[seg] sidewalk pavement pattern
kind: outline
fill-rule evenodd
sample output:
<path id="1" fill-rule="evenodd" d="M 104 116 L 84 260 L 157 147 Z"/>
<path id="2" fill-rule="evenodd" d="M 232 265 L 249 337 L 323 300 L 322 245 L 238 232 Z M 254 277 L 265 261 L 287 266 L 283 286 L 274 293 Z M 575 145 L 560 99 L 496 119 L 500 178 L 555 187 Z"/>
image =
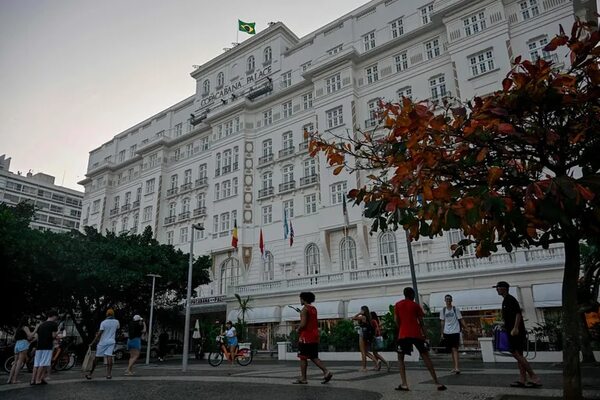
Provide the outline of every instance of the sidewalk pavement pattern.
<path id="1" fill-rule="evenodd" d="M 456 400 L 516 400 L 560 398 L 562 394 L 562 372 L 559 366 L 548 364 L 534 364 L 534 368 L 543 381 L 543 388 L 513 388 L 509 386 L 517 377 L 516 365 L 472 363 L 464 364 L 461 375 L 450 374 L 450 363 L 438 363 L 437 370 L 440 381 L 448 387 L 448 391 L 438 392 L 427 371 L 421 364 L 408 366 L 407 370 L 410 392 L 399 392 L 393 389 L 399 385 L 398 367 L 395 362 L 391 372 L 383 371 L 358 372 L 358 363 L 346 362 L 332 362 L 326 363 L 335 376 L 329 384 L 320 384 L 322 376 L 317 368 L 309 365 L 308 385 L 294 385 L 290 383 L 299 376 L 299 363 L 264 360 L 256 360 L 248 367 L 225 364 L 215 368 L 202 361 L 190 360 L 188 372 L 182 373 L 180 363 L 174 360 L 165 363 L 136 366 L 134 377 L 124 376 L 125 363 L 115 364 L 112 380 L 104 378 L 104 367 L 98 366 L 92 381 L 86 381 L 80 371 L 74 370 L 52 374 L 48 385 L 30 386 L 27 382 L 31 375 L 25 372 L 19 376 L 23 383 L 15 385 L 0 384 L 0 399 L 22 400 L 29 399 L 91 400 L 196 399 L 300 400 L 390 400 L 404 399 L 426 400 L 433 399 Z M 587 399 L 600 399 L 600 367 L 596 366 L 582 367 L 584 392 Z M 3 383 L 7 376 L 0 375 Z"/>

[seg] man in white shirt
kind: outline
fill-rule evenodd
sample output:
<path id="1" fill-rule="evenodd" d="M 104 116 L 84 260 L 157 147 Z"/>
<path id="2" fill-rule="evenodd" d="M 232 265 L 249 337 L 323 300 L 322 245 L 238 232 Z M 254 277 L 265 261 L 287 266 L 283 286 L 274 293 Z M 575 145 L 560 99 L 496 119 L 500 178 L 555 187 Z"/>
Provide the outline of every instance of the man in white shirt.
<path id="1" fill-rule="evenodd" d="M 90 380 L 95 369 L 98 357 L 104 357 L 107 372 L 106 379 L 112 379 L 113 353 L 116 342 L 116 333 L 120 326 L 118 320 L 114 319 L 114 309 L 108 309 L 106 313 L 106 319 L 101 322 L 99 330 L 96 335 L 90 346 L 92 347 L 96 344 L 96 357 L 94 360 L 91 371 L 85 375 L 86 379 Z"/>
<path id="2" fill-rule="evenodd" d="M 460 343 L 460 333 L 464 326 L 461 313 L 457 308 L 452 305 L 452 296 L 448 294 L 445 297 L 445 306 L 440 313 L 441 326 L 442 330 L 442 338 L 444 339 L 447 349 L 451 350 L 454 368 L 450 373 L 460 374 L 459 363 L 459 355 L 458 350 Z"/>

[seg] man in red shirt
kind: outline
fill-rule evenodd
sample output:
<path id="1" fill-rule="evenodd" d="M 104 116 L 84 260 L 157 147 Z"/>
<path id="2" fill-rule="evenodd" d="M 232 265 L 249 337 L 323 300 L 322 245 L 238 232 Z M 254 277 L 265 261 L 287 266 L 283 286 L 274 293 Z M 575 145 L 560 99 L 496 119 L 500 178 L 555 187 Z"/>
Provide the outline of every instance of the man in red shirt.
<path id="1" fill-rule="evenodd" d="M 323 371 L 324 377 L 321 383 L 325 384 L 330 381 L 333 375 L 324 365 L 318 356 L 319 335 L 318 326 L 317 309 L 312 304 L 315 299 L 315 295 L 311 292 L 302 292 L 300 295 L 300 302 L 303 307 L 300 313 L 301 320 L 297 332 L 299 333 L 298 356 L 300 358 L 301 372 L 301 378 L 293 382 L 295 384 L 307 384 L 307 368 L 309 359 L 318 367 Z"/>
<path id="2" fill-rule="evenodd" d="M 443 391 L 447 388 L 438 381 L 434 367 L 429 354 L 429 347 L 427 342 L 427 338 L 423 321 L 424 313 L 420 305 L 415 302 L 415 293 L 414 289 L 410 287 L 406 287 L 403 292 L 405 299 L 397 302 L 395 305 L 395 318 L 398 328 L 398 357 L 400 369 L 401 384 L 395 389 L 401 391 L 409 391 L 408 387 L 404 360 L 404 356 L 412 354 L 413 345 L 417 348 L 434 382 L 437 386 L 437 390 Z"/>

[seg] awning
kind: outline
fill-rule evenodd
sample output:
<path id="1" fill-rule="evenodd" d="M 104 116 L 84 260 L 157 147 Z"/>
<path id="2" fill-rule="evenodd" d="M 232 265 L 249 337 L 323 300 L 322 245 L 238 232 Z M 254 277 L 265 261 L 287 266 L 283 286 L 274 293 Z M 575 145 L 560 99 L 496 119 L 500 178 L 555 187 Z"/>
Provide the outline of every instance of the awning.
<path id="1" fill-rule="evenodd" d="M 535 308 L 554 307 L 562 307 L 562 283 L 550 283 L 548 284 L 538 284 L 532 285 L 532 289 L 534 304 Z"/>
<path id="2" fill-rule="evenodd" d="M 319 320 L 344 318 L 344 309 L 342 301 L 328 301 L 326 302 L 316 302 L 313 304 L 317 309 L 317 315 Z M 294 304 L 290 306 L 285 306 L 282 311 L 281 321 L 300 321 L 300 313 L 293 309 L 292 306 L 300 309 L 303 307 L 299 304 Z"/>
<path id="3" fill-rule="evenodd" d="M 428 304 L 432 312 L 439 312 L 445 305 L 444 298 L 446 294 L 450 294 L 453 298 L 453 305 L 462 311 L 485 310 L 500 310 L 503 300 L 502 296 L 498 295 L 495 288 L 491 288 L 473 289 L 456 291 L 456 290 L 432 293 L 430 296 Z M 517 291 L 515 287 L 510 287 L 510 292 L 519 302 L 520 300 Z"/>
<path id="4" fill-rule="evenodd" d="M 389 310 L 389 305 L 396 305 L 394 304 L 405 297 L 399 295 L 394 296 L 390 296 L 375 298 L 367 298 L 351 300 L 348 305 L 347 317 L 351 317 L 357 314 L 360 310 L 363 305 L 369 307 L 369 311 L 374 311 L 378 315 L 382 315 L 386 314 Z"/>
<path id="5" fill-rule="evenodd" d="M 276 322 L 280 322 L 281 318 L 281 308 L 278 306 L 273 306 L 269 307 L 259 307 L 253 308 L 247 311 L 245 318 L 246 323 L 259 323 Z M 233 309 L 228 312 L 227 316 L 227 320 L 234 322 L 239 318 L 241 318 L 241 313 L 239 309 Z"/>

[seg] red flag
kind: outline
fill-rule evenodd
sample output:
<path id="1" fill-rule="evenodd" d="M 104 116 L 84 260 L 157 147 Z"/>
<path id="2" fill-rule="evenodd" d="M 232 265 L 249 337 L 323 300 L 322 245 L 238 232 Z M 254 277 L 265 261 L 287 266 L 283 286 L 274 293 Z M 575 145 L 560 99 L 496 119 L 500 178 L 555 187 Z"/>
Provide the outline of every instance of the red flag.
<path id="1" fill-rule="evenodd" d="M 262 228 L 260 230 L 259 246 L 262 258 L 263 256 L 264 258 L 264 242 Z"/>
<path id="2" fill-rule="evenodd" d="M 238 235 L 237 220 L 234 220 L 234 226 L 232 234 L 232 240 L 231 244 L 233 248 L 238 249 Z"/>

